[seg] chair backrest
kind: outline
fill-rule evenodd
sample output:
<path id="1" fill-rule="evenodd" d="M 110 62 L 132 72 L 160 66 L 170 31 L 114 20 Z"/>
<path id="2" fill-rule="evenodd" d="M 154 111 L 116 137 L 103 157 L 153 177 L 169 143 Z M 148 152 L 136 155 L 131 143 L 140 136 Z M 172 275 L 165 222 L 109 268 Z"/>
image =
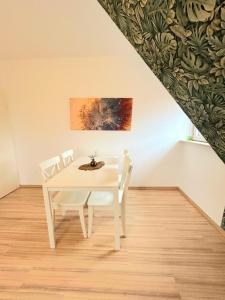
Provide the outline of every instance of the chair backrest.
<path id="1" fill-rule="evenodd" d="M 120 189 L 124 189 L 126 184 L 127 179 L 129 182 L 129 177 L 132 170 L 132 161 L 127 150 L 124 151 L 123 165 L 122 170 L 122 174 L 120 184 Z"/>
<path id="2" fill-rule="evenodd" d="M 41 170 L 41 174 L 44 180 L 45 181 L 46 181 L 60 171 L 60 157 L 58 156 L 56 156 L 43 162 L 39 165 Z"/>
<path id="3" fill-rule="evenodd" d="M 70 164 L 74 161 L 74 151 L 75 150 L 72 149 L 68 150 L 64 152 L 61 154 L 64 167 L 68 166 Z"/>
<path id="4" fill-rule="evenodd" d="M 124 185 L 126 176 L 127 169 L 129 164 L 129 161 L 131 161 L 128 150 L 124 150 L 123 154 L 123 158 L 121 162 L 122 164 L 121 163 L 121 168 L 120 168 L 122 172 L 121 172 L 122 174 L 120 182 L 120 189 L 122 189 Z"/>
<path id="5" fill-rule="evenodd" d="M 123 190 L 122 199 L 123 206 L 126 206 L 127 192 L 129 184 L 131 174 L 133 167 L 133 165 L 131 160 L 128 156 L 126 163 L 126 169 L 124 183 L 122 189 Z"/>
<path id="6" fill-rule="evenodd" d="M 131 162 L 129 165 L 129 168 L 128 168 L 125 180 L 124 187 L 124 193 L 128 190 L 130 178 L 133 168 L 133 164 Z"/>

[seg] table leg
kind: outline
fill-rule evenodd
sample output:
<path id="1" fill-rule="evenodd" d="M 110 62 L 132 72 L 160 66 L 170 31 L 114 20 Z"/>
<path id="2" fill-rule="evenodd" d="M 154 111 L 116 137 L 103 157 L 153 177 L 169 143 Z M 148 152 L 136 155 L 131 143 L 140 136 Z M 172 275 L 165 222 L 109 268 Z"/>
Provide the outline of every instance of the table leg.
<path id="1" fill-rule="evenodd" d="M 114 219 L 115 235 L 115 250 L 120 250 L 120 224 L 119 211 L 118 194 L 118 190 L 116 190 L 113 192 L 114 200 Z"/>
<path id="2" fill-rule="evenodd" d="M 47 223 L 50 248 L 55 248 L 55 242 L 54 231 L 53 218 L 51 208 L 50 199 L 48 189 L 43 187 L 43 192 L 45 207 Z"/>

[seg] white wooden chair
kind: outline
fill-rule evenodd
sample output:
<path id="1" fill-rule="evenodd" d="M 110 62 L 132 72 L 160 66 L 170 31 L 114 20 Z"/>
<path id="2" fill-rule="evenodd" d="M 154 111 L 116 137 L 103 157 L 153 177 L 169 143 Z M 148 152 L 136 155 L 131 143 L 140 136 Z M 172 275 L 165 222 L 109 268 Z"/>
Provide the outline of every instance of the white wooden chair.
<path id="1" fill-rule="evenodd" d="M 122 176 L 122 172 L 124 165 L 125 161 L 125 157 L 129 157 L 129 153 L 128 150 L 125 149 L 123 152 L 123 154 L 122 158 L 120 157 L 115 156 L 113 157 L 105 156 L 101 156 L 101 158 L 107 165 L 105 166 L 110 168 L 114 167 L 117 168 L 119 163 L 119 173 L 118 178 L 119 176 L 119 182 L 121 182 Z"/>
<path id="2" fill-rule="evenodd" d="M 60 157 L 58 156 L 56 156 L 43 162 L 39 165 L 41 170 L 41 174 L 45 182 L 46 181 L 52 177 L 60 171 Z"/>
<path id="3" fill-rule="evenodd" d="M 72 149 L 64 151 L 61 155 L 63 163 L 63 166 L 66 167 L 74 161 L 74 151 L 75 150 Z"/>
<path id="4" fill-rule="evenodd" d="M 119 204 L 121 211 L 121 217 L 123 233 L 123 236 L 126 236 L 126 204 L 127 192 L 131 173 L 133 166 L 132 167 L 132 162 L 128 154 L 128 152 L 124 157 L 124 163 L 122 173 L 122 177 L 120 182 L 118 198 L 119 200 Z M 88 203 L 88 237 L 90 237 L 92 232 L 93 222 L 94 210 L 98 209 L 100 207 L 110 207 L 114 210 L 113 199 L 113 194 L 109 192 L 92 192 L 89 198 Z"/>
<path id="5" fill-rule="evenodd" d="M 64 192 L 57 192 L 51 193 L 50 198 L 51 196 L 51 201 L 53 221 L 55 220 L 55 210 L 61 210 L 64 215 L 66 211 L 78 211 L 79 213 L 80 220 L 83 234 L 86 239 L 87 235 L 85 222 L 84 215 L 84 206 L 86 203 L 89 196 L 89 192 L 75 191 L 68 191 Z M 45 182 L 56 174 L 60 171 L 60 158 L 61 157 L 57 156 L 52 158 L 41 163 L 40 166 L 42 176 Z"/>

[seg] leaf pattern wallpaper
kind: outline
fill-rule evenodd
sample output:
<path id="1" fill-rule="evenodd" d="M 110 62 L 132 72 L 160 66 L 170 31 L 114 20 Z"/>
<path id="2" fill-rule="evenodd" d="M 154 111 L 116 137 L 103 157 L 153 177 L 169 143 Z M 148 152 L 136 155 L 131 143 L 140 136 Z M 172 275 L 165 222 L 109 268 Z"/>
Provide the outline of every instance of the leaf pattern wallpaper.
<path id="1" fill-rule="evenodd" d="M 206 139 L 224 163 L 225 161 L 225 1 L 217 0 L 97 0 L 110 16 L 146 63 L 155 74 Z M 224 217 L 223 224 L 225 229 L 225 215 Z"/>

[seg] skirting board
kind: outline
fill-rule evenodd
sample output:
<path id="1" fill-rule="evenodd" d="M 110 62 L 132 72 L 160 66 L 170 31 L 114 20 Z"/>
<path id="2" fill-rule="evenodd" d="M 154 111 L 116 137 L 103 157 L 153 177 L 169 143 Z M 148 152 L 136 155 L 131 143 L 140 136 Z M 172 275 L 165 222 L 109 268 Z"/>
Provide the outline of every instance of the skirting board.
<path id="1" fill-rule="evenodd" d="M 4 196 L 0 197 L 0 199 L 4 199 L 3 198 L 8 196 L 10 194 L 14 192 L 21 187 L 19 186 L 17 187 L 6 194 Z"/>
<path id="2" fill-rule="evenodd" d="M 23 188 L 40 188 L 43 186 L 41 185 L 21 185 L 18 187 Z"/>
<path id="3" fill-rule="evenodd" d="M 180 192 L 189 203 L 198 210 L 201 215 L 206 219 L 207 219 L 208 222 L 224 237 L 225 237 L 225 231 L 214 221 L 195 203 L 183 190 L 178 187 L 179 192 Z"/>
<path id="4" fill-rule="evenodd" d="M 129 190 L 179 190 L 179 188 L 175 186 L 171 186 L 165 187 L 157 186 L 153 187 L 155 186 L 150 187 L 136 186 L 131 186 L 130 185 Z"/>

